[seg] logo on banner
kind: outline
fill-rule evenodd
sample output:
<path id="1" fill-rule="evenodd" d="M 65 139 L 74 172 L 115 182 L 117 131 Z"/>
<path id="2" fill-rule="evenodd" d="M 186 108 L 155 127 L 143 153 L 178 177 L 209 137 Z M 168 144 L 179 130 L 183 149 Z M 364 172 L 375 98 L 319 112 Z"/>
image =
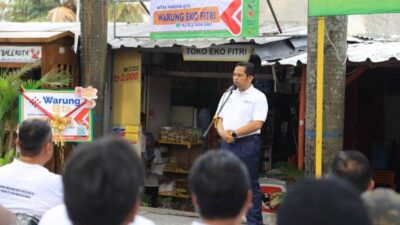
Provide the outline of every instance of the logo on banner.
<path id="1" fill-rule="evenodd" d="M 242 0 L 233 0 L 232 2 L 222 14 L 221 17 L 220 15 L 222 21 L 226 24 L 231 33 L 235 35 L 239 35 L 241 33 L 242 29 L 242 4 L 243 6 Z"/>
<path id="2" fill-rule="evenodd" d="M 89 129 L 90 121 L 90 110 L 87 108 L 85 108 L 79 112 L 74 118 L 75 121 L 79 124 L 84 126 L 88 129 Z"/>

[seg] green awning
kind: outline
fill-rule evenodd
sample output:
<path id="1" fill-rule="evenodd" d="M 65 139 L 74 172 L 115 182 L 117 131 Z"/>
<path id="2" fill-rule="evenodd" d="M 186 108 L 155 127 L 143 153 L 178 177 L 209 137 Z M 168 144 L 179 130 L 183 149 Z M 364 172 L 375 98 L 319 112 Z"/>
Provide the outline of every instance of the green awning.
<path id="1" fill-rule="evenodd" d="M 308 14 L 310 16 L 323 16 L 342 15 L 365 14 L 370 14 L 393 13 L 400 13 L 400 0 L 308 0 L 309 9 Z"/>

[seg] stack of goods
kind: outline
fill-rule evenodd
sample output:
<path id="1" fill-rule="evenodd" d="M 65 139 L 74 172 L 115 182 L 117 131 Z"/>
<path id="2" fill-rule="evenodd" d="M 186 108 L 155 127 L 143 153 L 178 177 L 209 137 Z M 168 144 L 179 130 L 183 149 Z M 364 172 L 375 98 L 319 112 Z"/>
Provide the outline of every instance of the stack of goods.
<path id="1" fill-rule="evenodd" d="M 162 127 L 160 133 L 160 140 L 163 141 L 173 143 L 196 143 L 200 141 L 201 137 L 201 130 L 198 128 L 194 128 L 174 127 Z"/>

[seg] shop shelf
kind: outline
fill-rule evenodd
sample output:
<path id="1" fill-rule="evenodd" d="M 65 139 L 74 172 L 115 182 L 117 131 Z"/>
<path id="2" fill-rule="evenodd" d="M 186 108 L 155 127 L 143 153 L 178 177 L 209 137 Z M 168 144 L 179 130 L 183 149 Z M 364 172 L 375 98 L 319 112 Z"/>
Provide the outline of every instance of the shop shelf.
<path id="1" fill-rule="evenodd" d="M 162 140 L 158 140 L 158 143 L 161 144 L 179 145 L 181 145 L 185 146 L 189 149 L 194 145 L 199 145 L 203 143 L 200 141 L 196 142 L 180 141 L 172 141 Z"/>
<path id="2" fill-rule="evenodd" d="M 161 192 L 160 191 L 159 196 L 166 197 L 172 197 L 176 198 L 189 199 L 190 197 L 190 195 L 189 194 L 173 192 Z"/>

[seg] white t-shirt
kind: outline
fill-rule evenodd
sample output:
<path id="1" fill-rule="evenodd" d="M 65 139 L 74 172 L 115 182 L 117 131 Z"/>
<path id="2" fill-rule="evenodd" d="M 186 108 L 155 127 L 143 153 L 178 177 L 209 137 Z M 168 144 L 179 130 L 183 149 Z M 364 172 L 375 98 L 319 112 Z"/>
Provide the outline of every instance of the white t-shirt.
<path id="1" fill-rule="evenodd" d="M 72 223 L 69 218 L 67 212 L 65 204 L 61 204 L 61 205 L 55 207 L 46 212 L 43 216 L 39 223 L 39 225 L 72 225 Z M 151 221 L 139 215 L 136 215 L 135 218 L 134 222 L 133 222 L 128 225 L 153 225 L 155 224 Z"/>
<path id="2" fill-rule="evenodd" d="M 35 164 L 31 164 L 25 163 L 15 158 L 14 161 L 10 164 L 0 167 L 0 204 L 14 213 L 22 213 L 34 216 L 39 218 L 48 210 L 53 207 L 62 203 L 63 201 L 63 189 L 61 176 L 50 172 L 45 167 Z"/>
<path id="3" fill-rule="evenodd" d="M 266 97 L 262 92 L 255 88 L 252 84 L 246 91 L 240 92 L 238 89 L 234 90 L 219 115 L 223 120 L 223 126 L 225 130 L 235 130 L 247 124 L 252 121 L 265 121 L 267 117 L 268 109 L 268 105 Z M 222 97 L 218 106 L 217 113 L 228 96 L 230 92 L 226 92 Z M 243 136 L 246 136 L 254 134 L 258 134 L 262 131 L 259 129 L 251 133 Z"/>
<path id="4" fill-rule="evenodd" d="M 208 225 L 197 221 L 193 221 L 191 225 Z"/>

